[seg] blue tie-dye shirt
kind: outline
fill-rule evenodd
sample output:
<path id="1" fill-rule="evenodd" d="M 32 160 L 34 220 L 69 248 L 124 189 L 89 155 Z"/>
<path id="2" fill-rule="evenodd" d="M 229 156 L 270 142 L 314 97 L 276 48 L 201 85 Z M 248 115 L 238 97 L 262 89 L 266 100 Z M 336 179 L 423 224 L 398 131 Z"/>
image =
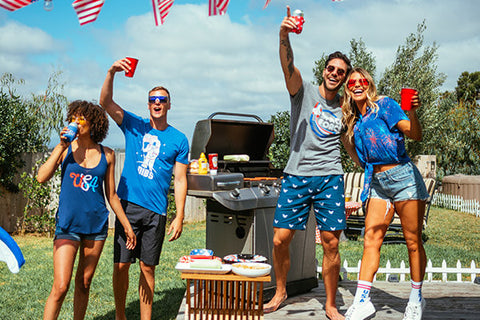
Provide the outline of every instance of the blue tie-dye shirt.
<path id="1" fill-rule="evenodd" d="M 396 101 L 388 97 L 384 97 L 376 102 L 379 108 L 376 114 L 371 108 L 367 108 L 366 114 L 359 117 L 354 127 L 354 136 L 355 146 L 360 162 L 365 169 L 365 180 L 364 189 L 361 197 L 362 201 L 366 201 L 369 193 L 371 179 L 373 174 L 373 165 L 384 164 L 405 163 L 410 161 L 405 149 L 404 135 L 396 126 L 400 120 L 410 120 Z"/>

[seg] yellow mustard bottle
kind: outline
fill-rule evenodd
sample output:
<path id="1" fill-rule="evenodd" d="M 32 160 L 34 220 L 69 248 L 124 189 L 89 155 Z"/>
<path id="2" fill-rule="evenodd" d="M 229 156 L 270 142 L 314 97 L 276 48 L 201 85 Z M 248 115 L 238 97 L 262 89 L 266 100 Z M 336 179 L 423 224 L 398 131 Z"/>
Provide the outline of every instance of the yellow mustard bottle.
<path id="1" fill-rule="evenodd" d="M 206 157 L 204 153 L 202 152 L 199 159 L 198 160 L 199 167 L 198 172 L 200 174 L 208 174 L 208 162 Z"/>

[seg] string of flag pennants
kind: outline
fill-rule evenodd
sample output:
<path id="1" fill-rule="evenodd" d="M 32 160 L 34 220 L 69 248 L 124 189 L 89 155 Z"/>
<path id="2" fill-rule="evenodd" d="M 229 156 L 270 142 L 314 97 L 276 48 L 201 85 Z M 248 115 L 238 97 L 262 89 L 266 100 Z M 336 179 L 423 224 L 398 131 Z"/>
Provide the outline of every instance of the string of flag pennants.
<path id="1" fill-rule="evenodd" d="M 104 4 L 105 0 L 76 0 L 71 4 L 78 17 L 80 25 L 84 25 L 92 22 L 96 20 Z M 171 7 L 173 6 L 174 0 L 152 0 L 155 24 L 157 26 L 162 25 L 170 11 Z M 209 0 L 209 16 L 221 15 L 225 15 L 230 0 Z M 15 11 L 39 0 L 0 0 L 0 8 L 3 8 L 9 11 Z M 263 10 L 267 7 L 272 0 L 266 0 Z M 333 2 L 342 1 L 344 0 L 332 0 Z M 45 0 L 49 2 L 53 0 Z"/>

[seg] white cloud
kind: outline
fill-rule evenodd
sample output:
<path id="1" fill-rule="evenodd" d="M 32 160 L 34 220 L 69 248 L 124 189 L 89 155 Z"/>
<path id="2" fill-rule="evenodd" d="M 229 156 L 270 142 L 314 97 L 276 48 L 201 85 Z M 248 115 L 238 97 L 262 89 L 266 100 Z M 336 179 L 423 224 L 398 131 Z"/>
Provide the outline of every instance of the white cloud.
<path id="1" fill-rule="evenodd" d="M 114 98 L 123 107 L 142 116 L 147 116 L 146 97 L 149 89 L 157 85 L 165 85 L 172 92 L 173 104 L 168 120 L 191 139 L 195 123 L 216 111 L 236 112 L 257 114 L 266 121 L 277 111 L 289 109 L 289 101 L 278 57 L 278 31 L 288 1 L 273 1 L 264 12 L 256 1 L 251 1 L 247 12 L 238 21 L 227 16 L 207 17 L 205 5 L 175 4 L 163 26 L 155 27 L 151 12 L 130 17 L 121 29 L 113 31 L 91 28 L 91 34 L 81 34 L 82 40 L 88 39 L 96 46 L 84 48 L 85 43 L 73 37 L 70 43 L 56 39 L 55 35 L 8 20 L 0 28 L 0 74 L 7 71 L 27 80 L 26 86 L 34 91 L 45 86 L 47 76 L 55 66 L 63 70 L 67 96 L 71 99 L 98 100 L 100 89 L 108 69 L 115 60 L 131 55 L 140 58 L 136 76 L 132 79 L 116 74 Z M 392 63 L 399 45 L 403 44 L 408 34 L 415 33 L 418 24 L 426 20 L 425 45 L 438 44 L 438 71 L 445 73 L 448 77 L 443 90 L 453 90 L 460 72 L 480 71 L 480 37 L 479 2 L 475 0 L 454 1 L 440 0 L 367 0 L 363 1 L 349 0 L 338 2 L 305 0 L 297 2 L 294 8 L 304 9 L 306 21 L 302 35 L 291 35 L 291 41 L 297 66 L 306 80 L 313 80 L 313 63 L 323 54 L 338 50 L 349 53 L 351 38 L 362 39 L 377 60 L 377 77 Z M 124 144 L 121 133 L 114 124 L 105 144 L 116 146 Z"/>

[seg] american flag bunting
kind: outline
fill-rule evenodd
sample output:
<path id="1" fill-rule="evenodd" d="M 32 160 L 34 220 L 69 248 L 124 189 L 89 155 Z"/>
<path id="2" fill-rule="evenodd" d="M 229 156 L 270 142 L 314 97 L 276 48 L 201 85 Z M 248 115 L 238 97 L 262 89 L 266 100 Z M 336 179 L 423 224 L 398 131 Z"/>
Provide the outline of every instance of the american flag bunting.
<path id="1" fill-rule="evenodd" d="M 229 0 L 209 0 L 209 16 L 219 15 L 223 15 L 226 13 L 228 4 L 229 4 Z"/>
<path id="2" fill-rule="evenodd" d="M 10 11 L 14 11 L 18 9 L 22 8 L 32 3 L 32 1 L 30 0 L 0 0 L 0 7 Z"/>
<path id="3" fill-rule="evenodd" d="M 72 4 L 72 6 L 76 12 L 79 20 L 80 25 L 83 25 L 92 22 L 96 20 L 100 12 L 105 0 L 75 0 Z"/>
<path id="4" fill-rule="evenodd" d="M 155 25 L 158 26 L 164 23 L 166 17 L 169 13 L 170 10 L 174 2 L 174 0 L 152 0 L 153 10 L 154 11 Z"/>

